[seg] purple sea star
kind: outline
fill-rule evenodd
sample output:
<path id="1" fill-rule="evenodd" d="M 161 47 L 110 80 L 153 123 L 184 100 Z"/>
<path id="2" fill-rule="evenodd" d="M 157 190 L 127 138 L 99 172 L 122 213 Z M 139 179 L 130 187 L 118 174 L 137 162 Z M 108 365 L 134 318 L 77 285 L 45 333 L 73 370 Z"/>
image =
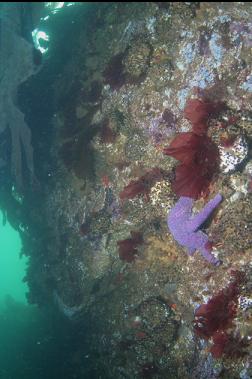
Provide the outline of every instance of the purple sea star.
<path id="1" fill-rule="evenodd" d="M 218 193 L 213 199 L 209 201 L 197 215 L 192 216 L 192 208 L 194 200 L 188 197 L 181 197 L 168 214 L 167 223 L 171 233 L 176 241 L 183 246 L 187 247 L 189 255 L 195 254 L 194 253 L 197 248 L 207 261 L 215 265 L 219 265 L 220 261 L 212 254 L 208 238 L 206 234 L 199 230 L 200 226 L 205 222 L 212 212 L 219 204 L 222 200 L 222 196 Z"/>

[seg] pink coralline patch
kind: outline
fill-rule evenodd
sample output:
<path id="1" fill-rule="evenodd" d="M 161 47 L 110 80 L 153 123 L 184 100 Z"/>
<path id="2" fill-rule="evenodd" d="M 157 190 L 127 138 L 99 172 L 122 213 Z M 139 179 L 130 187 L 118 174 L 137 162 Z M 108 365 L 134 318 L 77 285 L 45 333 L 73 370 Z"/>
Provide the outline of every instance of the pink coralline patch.
<path id="1" fill-rule="evenodd" d="M 119 248 L 119 255 L 120 259 L 129 263 L 132 263 L 135 259 L 138 253 L 137 246 L 142 245 L 143 241 L 142 233 L 138 232 L 135 232 L 131 231 L 131 238 L 130 238 L 123 240 L 118 241 L 117 244 Z"/>
<path id="2" fill-rule="evenodd" d="M 159 168 L 153 168 L 153 169 L 149 171 L 141 177 L 139 179 L 131 181 L 120 193 L 119 195 L 121 200 L 132 199 L 141 194 L 148 196 L 152 186 L 158 181 L 162 179 L 163 178 L 163 174 Z"/>
<path id="3" fill-rule="evenodd" d="M 187 196 L 195 199 L 199 198 L 202 193 L 206 193 L 215 173 L 218 171 L 219 163 L 219 155 L 218 148 L 208 136 L 204 135 L 199 135 L 192 132 L 188 132 L 186 133 L 180 133 L 171 143 L 169 147 L 163 150 L 164 154 L 169 155 L 177 159 L 181 162 L 176 168 L 176 177 L 172 184 L 172 187 L 175 193 L 179 196 Z"/>

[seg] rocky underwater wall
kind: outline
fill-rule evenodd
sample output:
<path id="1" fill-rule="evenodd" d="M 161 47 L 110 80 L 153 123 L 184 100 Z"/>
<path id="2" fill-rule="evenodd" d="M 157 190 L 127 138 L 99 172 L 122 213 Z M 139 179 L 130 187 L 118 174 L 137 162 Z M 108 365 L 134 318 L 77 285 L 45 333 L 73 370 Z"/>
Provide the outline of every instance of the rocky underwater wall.
<path id="1" fill-rule="evenodd" d="M 2 191 L 4 199 L 8 199 L 7 215 L 21 232 L 24 253 L 30 256 L 30 266 L 25 279 L 30 287 L 29 302 L 45 306 L 52 303 L 72 324 L 85 328 L 85 357 L 81 345 L 70 355 L 76 377 L 109 378 L 251 378 L 252 298 L 251 236 L 252 232 L 252 169 L 251 150 L 252 132 L 251 77 L 252 43 L 251 3 L 136 2 L 98 4 L 85 8 L 85 3 L 64 9 L 48 21 L 48 29 L 51 34 L 51 49 L 45 57 L 40 71 L 21 86 L 17 81 L 19 105 L 31 132 L 35 168 L 28 165 L 27 145 L 19 134 L 28 166 L 36 179 L 20 191 L 24 201 L 14 203 L 11 185 Z M 218 193 L 218 203 L 197 224 L 190 221 Z M 166 220 L 172 209 L 176 211 L 168 229 Z M 196 233 L 202 239 L 191 242 Z M 18 179 L 12 176 L 11 183 Z"/>

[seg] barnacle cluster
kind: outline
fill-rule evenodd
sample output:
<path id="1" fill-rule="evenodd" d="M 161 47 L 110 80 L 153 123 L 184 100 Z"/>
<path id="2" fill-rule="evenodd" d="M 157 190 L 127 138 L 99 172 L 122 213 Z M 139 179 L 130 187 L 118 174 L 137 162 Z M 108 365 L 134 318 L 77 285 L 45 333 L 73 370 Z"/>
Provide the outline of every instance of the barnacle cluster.
<path id="1" fill-rule="evenodd" d="M 241 194 L 247 195 L 248 193 L 248 179 L 246 175 L 236 172 L 230 176 L 230 184 L 232 188 L 235 192 L 234 193 L 230 198 L 230 201 L 233 202 L 240 198 Z"/>
<path id="2" fill-rule="evenodd" d="M 171 339 L 174 334 L 174 325 L 172 326 L 172 316 L 173 314 L 171 309 L 168 305 L 162 298 L 157 297 L 151 297 L 144 301 L 136 308 L 135 312 L 141 317 L 143 328 L 147 331 L 152 332 L 150 331 L 160 332 L 164 329 L 167 323 L 169 323 L 171 330 Z"/>
<path id="3" fill-rule="evenodd" d="M 238 252 L 245 251 L 251 248 L 252 222 L 252 214 L 251 201 L 249 197 L 243 197 L 238 201 L 232 202 L 228 208 L 228 211 L 223 211 L 221 218 L 216 226 L 213 227 L 213 233 L 215 236 L 215 241 L 216 243 L 220 241 L 224 244 L 225 250 L 234 253 L 234 251 Z M 230 256 L 226 258 L 229 259 Z"/>
<path id="4" fill-rule="evenodd" d="M 174 203 L 174 195 L 172 190 L 170 181 L 169 181 L 165 179 L 155 183 L 155 185 L 151 188 L 150 195 L 150 201 L 152 205 L 159 209 L 161 213 L 166 215 L 169 210 L 170 210 Z"/>
<path id="5" fill-rule="evenodd" d="M 250 114 L 248 114 L 244 113 L 246 114 L 242 117 L 241 118 L 241 126 L 242 128 L 245 132 L 248 137 L 251 137 L 252 135 L 252 126 L 251 128 L 252 122 L 252 118 Z"/>
<path id="6" fill-rule="evenodd" d="M 139 40 L 137 40 L 130 46 L 127 52 L 127 54 L 123 61 L 123 62 L 125 69 L 126 74 L 128 74 L 130 78 L 135 79 L 141 79 L 141 78 L 146 72 L 148 68 L 150 58 L 151 50 L 149 45 Z"/>
<path id="7" fill-rule="evenodd" d="M 154 49 L 152 57 L 152 62 L 155 64 L 169 63 L 171 57 L 170 57 L 168 49 L 166 45 L 161 45 L 163 46 L 156 46 Z"/>
<path id="8" fill-rule="evenodd" d="M 246 157 L 248 153 L 248 145 L 244 136 L 243 135 L 239 135 L 231 145 L 232 146 L 225 147 L 227 146 L 220 146 L 219 148 L 220 160 L 220 168 L 222 172 L 227 173 L 235 170 L 235 169 Z"/>

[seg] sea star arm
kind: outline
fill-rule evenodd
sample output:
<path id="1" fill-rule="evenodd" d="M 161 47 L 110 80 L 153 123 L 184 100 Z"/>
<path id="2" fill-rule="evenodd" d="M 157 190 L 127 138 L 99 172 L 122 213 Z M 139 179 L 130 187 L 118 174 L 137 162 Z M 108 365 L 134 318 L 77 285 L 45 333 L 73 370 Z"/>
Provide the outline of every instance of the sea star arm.
<path id="1" fill-rule="evenodd" d="M 217 265 L 220 263 L 219 259 L 214 256 L 210 247 L 207 246 L 209 241 L 208 237 L 206 234 L 199 230 L 200 231 L 190 233 L 187 238 L 185 242 L 186 242 L 186 246 L 188 250 L 189 255 L 193 255 L 192 254 L 195 250 L 195 249 L 199 250 L 202 255 L 208 262 L 212 264 Z"/>
<path id="2" fill-rule="evenodd" d="M 219 194 L 217 194 L 214 198 L 207 203 L 201 211 L 190 220 L 188 220 L 186 227 L 189 232 L 193 232 L 197 230 L 202 224 L 204 222 L 204 220 L 205 222 L 212 212 L 218 205 L 222 200 L 222 196 Z"/>
<path id="3" fill-rule="evenodd" d="M 188 253 L 191 257 L 195 252 L 197 250 L 193 247 L 189 247 L 190 248 L 187 248 Z"/>

